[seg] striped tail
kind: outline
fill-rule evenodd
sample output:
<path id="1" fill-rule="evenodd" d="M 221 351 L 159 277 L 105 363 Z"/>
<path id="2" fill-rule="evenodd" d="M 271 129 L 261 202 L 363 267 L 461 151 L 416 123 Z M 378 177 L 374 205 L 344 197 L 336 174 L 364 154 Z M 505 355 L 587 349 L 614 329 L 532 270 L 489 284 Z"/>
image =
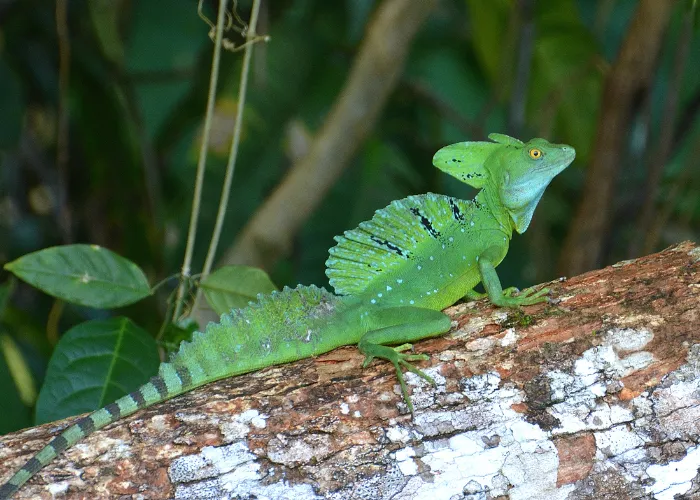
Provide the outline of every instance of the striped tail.
<path id="1" fill-rule="evenodd" d="M 190 370 L 181 366 L 176 367 L 169 363 L 162 363 L 159 370 L 159 374 L 135 391 L 100 409 L 80 419 L 61 434 L 55 438 L 22 466 L 7 482 L 0 487 L 0 500 L 7 500 L 18 491 L 20 487 L 59 454 L 93 432 L 137 411 L 183 393 L 211 381 L 208 377 L 197 377 L 199 381 L 194 380 Z"/>

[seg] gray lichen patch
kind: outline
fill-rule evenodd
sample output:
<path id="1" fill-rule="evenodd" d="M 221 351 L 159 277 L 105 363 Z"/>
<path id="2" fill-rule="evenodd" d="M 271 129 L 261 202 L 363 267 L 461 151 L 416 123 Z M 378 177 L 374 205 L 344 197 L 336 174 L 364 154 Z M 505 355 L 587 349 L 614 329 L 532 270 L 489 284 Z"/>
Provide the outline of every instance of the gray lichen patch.
<path id="1" fill-rule="evenodd" d="M 619 399 L 624 377 L 655 362 L 652 354 L 642 350 L 653 340 L 653 333 L 643 329 L 614 329 L 605 333 L 602 344 L 587 350 L 575 361 L 567 372 L 554 370 L 545 374 L 549 383 L 551 405 L 542 409 L 557 419 L 553 428 L 544 428 L 527 420 L 527 415 L 514 411 L 521 403 L 529 404 L 528 395 L 510 384 L 503 384 L 496 371 L 462 380 L 460 392 L 471 404 L 453 411 L 420 411 L 412 424 L 394 425 L 385 431 L 389 440 L 403 446 L 387 456 L 407 480 L 395 499 L 449 498 L 484 499 L 502 495 L 512 499 L 617 498 L 646 495 L 650 498 L 674 500 L 674 496 L 692 493 L 700 480 L 700 429 L 700 347 L 692 346 L 686 364 L 666 376 L 656 388 L 628 401 Z M 584 436 L 593 436 L 595 445 L 588 476 L 572 483 L 558 483 L 558 471 L 562 463 L 553 439 L 559 436 Z"/>
<path id="2" fill-rule="evenodd" d="M 564 498 L 573 487 L 556 488 L 558 461 L 556 448 L 548 435 L 538 427 L 525 421 L 524 416 L 512 409 L 514 405 L 523 401 L 523 393 L 509 384 L 501 384 L 500 376 L 495 372 L 464 379 L 462 392 L 473 404 L 454 412 L 440 411 L 427 411 L 417 414 L 413 430 L 402 431 L 393 426 L 389 432 L 402 439 L 412 432 L 431 438 L 413 446 L 406 446 L 392 453 L 391 457 L 408 480 L 396 498 L 409 499 L 436 498 L 459 498 L 466 493 L 473 499 L 509 495 L 510 499 L 527 498 Z"/>
<path id="3" fill-rule="evenodd" d="M 686 363 L 641 394 L 623 397 L 625 378 L 657 362 L 647 348 L 653 344 L 654 333 L 642 328 L 612 328 L 600 334 L 600 343 L 554 369 L 544 364 L 534 388 L 505 381 L 497 371 L 462 378 L 458 384 L 445 380 L 443 365 L 425 370 L 438 382 L 436 387 L 411 374 L 407 374 L 416 407 L 415 419 L 388 419 L 385 427 L 374 427 L 350 446 L 338 447 L 353 419 L 337 405 L 336 424 L 323 431 L 293 433 L 278 431 L 254 451 L 246 444 L 252 432 L 268 432 L 271 421 L 253 411 L 234 419 L 228 435 L 236 440 L 229 446 L 205 448 L 199 455 L 174 460 L 169 476 L 177 485 L 175 498 L 359 499 L 413 500 L 451 498 L 482 500 L 502 496 L 512 500 L 607 498 L 648 498 L 674 500 L 674 495 L 691 495 L 698 490 L 700 459 L 700 346 L 691 346 Z M 565 441 L 577 445 L 585 442 L 589 450 L 582 459 L 580 453 L 565 452 Z M 551 417 L 548 421 L 531 418 L 534 405 L 538 415 Z"/>

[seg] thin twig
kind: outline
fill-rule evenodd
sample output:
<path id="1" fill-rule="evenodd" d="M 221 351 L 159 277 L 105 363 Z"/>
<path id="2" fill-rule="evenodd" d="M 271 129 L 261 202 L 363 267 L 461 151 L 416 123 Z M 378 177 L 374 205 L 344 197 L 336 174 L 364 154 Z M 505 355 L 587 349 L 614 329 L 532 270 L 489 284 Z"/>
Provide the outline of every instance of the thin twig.
<path id="1" fill-rule="evenodd" d="M 240 79 L 236 113 L 232 140 L 216 221 L 202 273 L 202 280 L 208 275 L 212 267 L 221 233 L 228 203 L 238 152 L 242 127 L 247 88 L 249 69 L 256 37 L 256 27 L 260 5 L 260 0 L 254 0 L 248 29 L 246 35 L 246 41 Z M 192 310 L 197 310 L 202 295 L 201 288 L 198 288 Z"/>
<path id="2" fill-rule="evenodd" d="M 383 0 L 377 7 L 368 23 L 367 30 L 342 89 L 312 141 L 307 155 L 293 165 L 278 186 L 249 220 L 232 245 L 223 252 L 219 264 L 246 264 L 268 269 L 283 255 L 290 250 L 294 236 L 350 163 L 352 158 L 372 130 L 390 94 L 394 89 L 402 73 L 409 48 L 419 28 L 436 5 L 438 0 Z"/>
<path id="3" fill-rule="evenodd" d="M 196 234 L 203 182 L 212 120 L 216 96 L 216 89 L 218 78 L 220 57 L 227 0 L 220 0 L 218 12 L 211 71 L 208 98 L 202 137 L 199 154 L 191 215 L 184 259 L 181 271 L 181 278 L 177 296 L 173 319 L 177 320 L 181 314 L 187 290 L 188 279 L 190 275 L 193 250 Z"/>

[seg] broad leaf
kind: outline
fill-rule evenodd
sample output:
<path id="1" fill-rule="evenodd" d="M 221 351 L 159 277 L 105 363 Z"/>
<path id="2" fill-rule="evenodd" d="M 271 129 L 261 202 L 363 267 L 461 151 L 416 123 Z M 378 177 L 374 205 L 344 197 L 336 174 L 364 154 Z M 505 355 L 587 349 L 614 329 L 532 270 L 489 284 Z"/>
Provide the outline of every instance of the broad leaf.
<path id="1" fill-rule="evenodd" d="M 36 423 L 39 424 L 98 409 L 132 391 L 157 373 L 159 358 L 156 343 L 149 334 L 124 316 L 107 320 L 90 321 L 77 325 L 64 334 L 57 345 L 48 366 L 44 384 L 40 390 L 36 411 Z"/>
<path id="2" fill-rule="evenodd" d="M 53 247 L 31 253 L 5 265 L 6 269 L 20 278 L 50 295 L 75 304 L 98 308 L 111 308 L 131 304 L 151 294 L 151 290 L 143 271 L 134 263 L 107 249 L 94 245 L 77 244 Z"/>
<path id="3" fill-rule="evenodd" d="M 167 354 L 171 354 L 177 351 L 180 345 L 184 341 L 190 341 L 194 332 L 198 330 L 199 326 L 197 322 L 191 318 L 185 318 L 176 323 L 168 323 L 164 328 L 161 339 L 158 344 L 161 348 L 165 350 Z"/>
<path id="4" fill-rule="evenodd" d="M 1 435 L 32 425 L 30 408 L 23 403 L 21 394 L 17 386 L 7 362 L 8 353 L 5 352 L 5 348 L 0 342 L 0 387 L 2 387 L 3 392 L 2 411 L 0 411 L 0 435 Z M 0 339 L 10 337 L 4 333 L 0 333 Z"/>
<path id="5" fill-rule="evenodd" d="M 265 272 L 258 268 L 246 266 L 232 265 L 223 267 L 208 275 L 200 284 L 208 303 L 217 314 L 227 313 L 234 309 L 245 307 L 251 301 L 255 301 L 258 293 L 268 294 L 277 289 Z"/>

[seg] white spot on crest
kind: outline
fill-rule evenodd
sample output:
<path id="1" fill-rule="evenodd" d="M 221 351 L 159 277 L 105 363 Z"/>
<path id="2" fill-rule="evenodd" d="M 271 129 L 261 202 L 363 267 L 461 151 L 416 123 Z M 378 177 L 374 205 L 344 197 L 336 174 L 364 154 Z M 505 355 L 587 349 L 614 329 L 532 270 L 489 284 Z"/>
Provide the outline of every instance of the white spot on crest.
<path id="1" fill-rule="evenodd" d="M 378 293 L 377 295 L 380 299 L 383 295 L 382 293 Z"/>
<path id="2" fill-rule="evenodd" d="M 392 287 L 388 285 L 387 284 L 386 289 L 387 291 L 391 291 L 392 289 Z"/>
<path id="3" fill-rule="evenodd" d="M 93 250 L 97 251 L 101 250 L 101 247 L 98 245 L 93 244 L 89 247 Z"/>
<path id="4" fill-rule="evenodd" d="M 430 256 L 430 260 L 433 261 L 434 259 L 434 257 L 432 256 Z"/>
<path id="5" fill-rule="evenodd" d="M 414 304 L 416 302 L 414 300 L 410 300 L 410 304 Z"/>
<path id="6" fill-rule="evenodd" d="M 86 284 L 93 280 L 92 279 L 92 278 L 87 271 L 81 276 L 80 281 L 81 283 Z"/>
<path id="7" fill-rule="evenodd" d="M 370 303 L 371 302 L 373 304 L 377 303 L 376 302 L 376 300 L 375 299 L 371 299 Z"/>
<path id="8" fill-rule="evenodd" d="M 396 280 L 398 284 L 399 284 L 403 283 L 403 279 L 398 279 Z"/>

